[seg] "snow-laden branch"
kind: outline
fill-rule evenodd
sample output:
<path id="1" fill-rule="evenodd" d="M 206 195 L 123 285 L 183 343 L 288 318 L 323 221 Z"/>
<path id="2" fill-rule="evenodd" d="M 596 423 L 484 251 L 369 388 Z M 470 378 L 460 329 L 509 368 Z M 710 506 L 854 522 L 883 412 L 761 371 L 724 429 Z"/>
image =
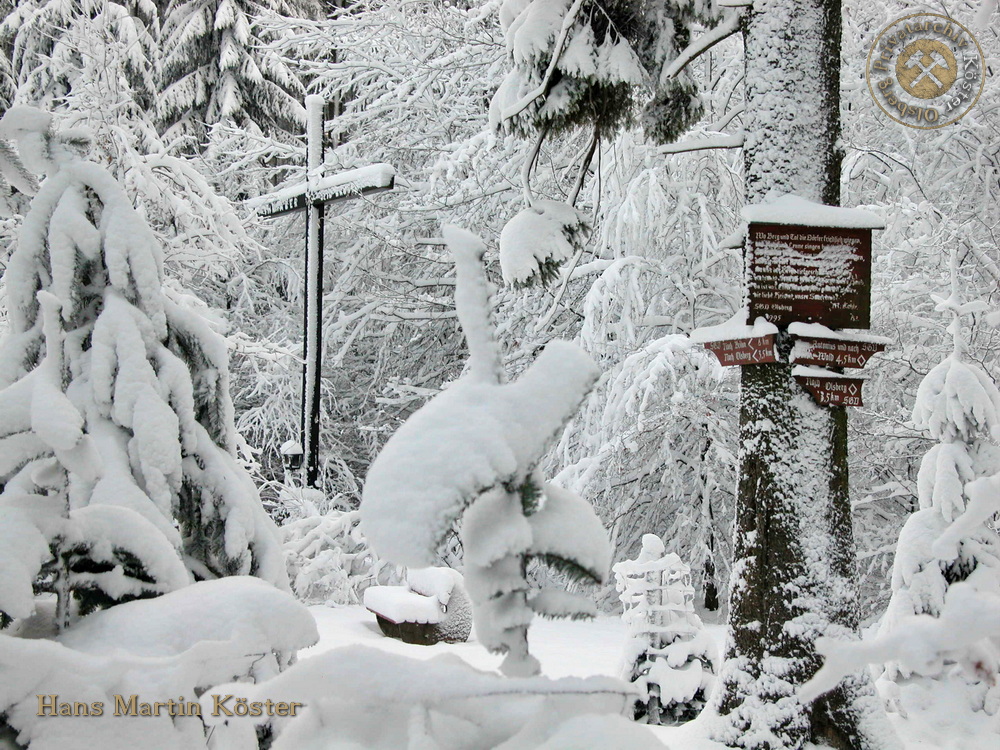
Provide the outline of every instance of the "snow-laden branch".
<path id="1" fill-rule="evenodd" d="M 728 14 L 719 25 L 703 34 L 685 48 L 680 54 L 663 72 L 661 78 L 665 80 L 675 78 L 689 64 L 695 59 L 725 39 L 739 31 L 741 22 L 740 13 L 733 12 Z"/>
<path id="2" fill-rule="evenodd" d="M 667 145 L 657 148 L 656 153 L 663 155 L 681 153 L 702 150 L 736 148 L 743 147 L 745 138 L 743 132 L 732 135 L 726 135 L 698 140 L 693 139 Z"/>
<path id="3" fill-rule="evenodd" d="M 532 103 L 546 92 L 549 83 L 557 67 L 560 56 L 568 34 L 583 4 L 583 0 L 576 0 L 564 18 L 559 35 L 553 48 L 553 52 L 548 67 L 540 84 L 514 104 L 501 112 L 501 120 L 505 121 L 514 118 Z"/>
<path id="4" fill-rule="evenodd" d="M 977 589 L 969 583 L 956 583 L 949 590 L 940 617 L 935 618 L 929 615 L 912 615 L 900 621 L 895 629 L 870 640 L 858 642 L 846 642 L 824 637 L 817 640 L 817 651 L 826 658 L 823 666 L 798 692 L 798 699 L 808 702 L 836 687 L 842 678 L 870 664 L 897 660 L 918 674 L 935 674 L 941 671 L 945 655 L 961 662 L 963 653 L 975 650 L 980 642 L 1000 634 L 1000 597 Z"/>

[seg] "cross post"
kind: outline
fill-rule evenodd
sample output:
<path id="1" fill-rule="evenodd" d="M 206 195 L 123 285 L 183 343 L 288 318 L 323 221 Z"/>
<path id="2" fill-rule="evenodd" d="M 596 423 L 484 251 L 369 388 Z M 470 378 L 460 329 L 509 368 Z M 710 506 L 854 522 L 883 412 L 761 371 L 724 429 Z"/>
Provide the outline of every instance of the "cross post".
<path id="1" fill-rule="evenodd" d="M 325 208 L 328 203 L 353 199 L 394 188 L 395 170 L 389 164 L 378 164 L 326 175 L 323 170 L 324 148 L 324 118 L 325 102 L 322 96 L 311 95 L 306 97 L 307 174 L 305 182 L 252 200 L 248 203 L 261 218 L 271 218 L 305 210 L 306 218 L 302 388 L 300 430 L 300 440 L 303 456 L 304 486 L 318 488 L 322 343 L 323 251 Z"/>

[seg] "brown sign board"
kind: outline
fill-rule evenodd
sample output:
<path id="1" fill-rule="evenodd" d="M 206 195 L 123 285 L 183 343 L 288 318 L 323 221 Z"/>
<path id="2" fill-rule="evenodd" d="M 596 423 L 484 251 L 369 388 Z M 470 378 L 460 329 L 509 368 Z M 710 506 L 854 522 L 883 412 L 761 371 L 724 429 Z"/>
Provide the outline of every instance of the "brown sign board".
<path id="1" fill-rule="evenodd" d="M 747 262 L 750 321 L 762 316 L 778 325 L 799 322 L 819 323 L 830 328 L 855 328 L 866 329 L 870 327 L 871 263 L 871 229 L 798 226 L 750 222 Z"/>
<path id="2" fill-rule="evenodd" d="M 853 341 L 804 337 L 796 337 L 796 343 L 792 353 L 796 364 L 826 367 L 836 367 L 863 368 L 872 355 L 885 349 L 885 344 L 863 341 Z"/>
<path id="3" fill-rule="evenodd" d="M 863 379 L 859 378 L 796 375 L 794 379 L 809 392 L 817 403 L 825 405 L 863 406 L 862 391 Z"/>
<path id="4" fill-rule="evenodd" d="M 712 351 L 717 357 L 722 366 L 735 366 L 750 365 L 776 362 L 774 348 L 775 334 L 768 334 L 763 336 L 744 339 L 707 342 L 703 345 Z"/>

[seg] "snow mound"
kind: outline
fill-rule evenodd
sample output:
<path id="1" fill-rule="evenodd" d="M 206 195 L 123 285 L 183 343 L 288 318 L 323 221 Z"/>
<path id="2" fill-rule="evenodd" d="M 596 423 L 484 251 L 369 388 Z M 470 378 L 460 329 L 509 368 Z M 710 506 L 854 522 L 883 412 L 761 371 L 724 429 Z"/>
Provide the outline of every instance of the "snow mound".
<path id="1" fill-rule="evenodd" d="M 216 642 L 237 639 L 248 649 L 259 648 L 288 653 L 314 644 L 319 640 L 316 625 L 308 610 L 289 594 L 256 577 L 236 576 L 210 581 L 203 581 L 153 599 L 127 603 L 87 616 L 59 637 L 62 644 L 77 651 L 97 655 L 112 655 L 122 652 L 135 656 L 160 657 L 177 655 L 204 641 Z"/>
<path id="2" fill-rule="evenodd" d="M 620 718 L 621 709 L 632 696 L 626 684 L 608 677 L 550 679 L 544 678 L 508 678 L 474 669 L 452 654 L 421 661 L 364 647 L 341 648 L 300 662 L 267 682 L 256 685 L 237 683 L 215 687 L 214 692 L 254 701 L 281 696 L 282 700 L 304 703 L 306 707 L 283 727 L 272 745 L 273 750 L 339 749 L 396 750 L 406 747 L 433 747 L 439 750 L 550 750 L 589 747 L 663 749 L 646 729 Z M 211 714 L 212 699 L 208 695 L 202 698 L 203 714 Z M 217 725 L 226 718 L 205 715 L 206 722 Z"/>
<path id="3" fill-rule="evenodd" d="M 585 215 L 566 203 L 550 200 L 536 200 L 532 206 L 521 211 L 506 224 L 500 235 L 500 260 L 503 277 L 508 284 L 519 286 L 529 284 L 537 277 L 544 283 L 556 275 L 559 265 L 572 258 L 580 248 L 590 230 L 590 224 Z"/>

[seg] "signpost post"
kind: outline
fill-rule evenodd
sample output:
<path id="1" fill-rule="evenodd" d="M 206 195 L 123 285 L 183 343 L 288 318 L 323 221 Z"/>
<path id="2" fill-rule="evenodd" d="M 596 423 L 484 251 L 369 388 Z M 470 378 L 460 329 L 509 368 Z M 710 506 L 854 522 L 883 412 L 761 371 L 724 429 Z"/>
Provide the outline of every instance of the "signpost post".
<path id="1" fill-rule="evenodd" d="M 741 366 L 740 423 L 740 463 L 734 555 L 742 573 L 731 594 L 727 658 L 720 672 L 720 710 L 735 738 L 751 730 L 761 713 L 780 703 L 813 674 L 819 663 L 814 643 L 817 633 L 857 631 L 857 614 L 851 594 L 854 566 L 848 486 L 846 406 L 863 406 L 861 367 L 889 341 L 860 331 L 870 326 L 871 232 L 883 224 L 876 215 L 787 195 L 772 202 L 748 206 L 743 213 L 748 225 L 745 247 L 745 308 L 729 322 L 691 332 L 691 338 L 714 351 L 723 365 Z M 859 731 L 844 706 L 873 706 L 875 693 L 861 678 L 809 706 L 777 709 L 780 721 L 767 727 L 781 747 L 798 747 L 806 741 L 852 748 Z"/>
<path id="2" fill-rule="evenodd" d="M 318 453 L 320 428 L 320 372 L 322 345 L 322 300 L 324 209 L 330 203 L 357 198 L 393 189 L 395 173 L 390 165 L 378 164 L 323 176 L 324 135 L 323 118 L 325 103 L 321 96 L 308 96 L 306 100 L 307 120 L 307 174 L 305 182 L 253 200 L 250 204 L 261 218 L 272 218 L 300 211 L 306 211 L 305 288 L 302 388 L 300 439 L 304 456 L 305 486 L 317 487 L 319 473 Z"/>

